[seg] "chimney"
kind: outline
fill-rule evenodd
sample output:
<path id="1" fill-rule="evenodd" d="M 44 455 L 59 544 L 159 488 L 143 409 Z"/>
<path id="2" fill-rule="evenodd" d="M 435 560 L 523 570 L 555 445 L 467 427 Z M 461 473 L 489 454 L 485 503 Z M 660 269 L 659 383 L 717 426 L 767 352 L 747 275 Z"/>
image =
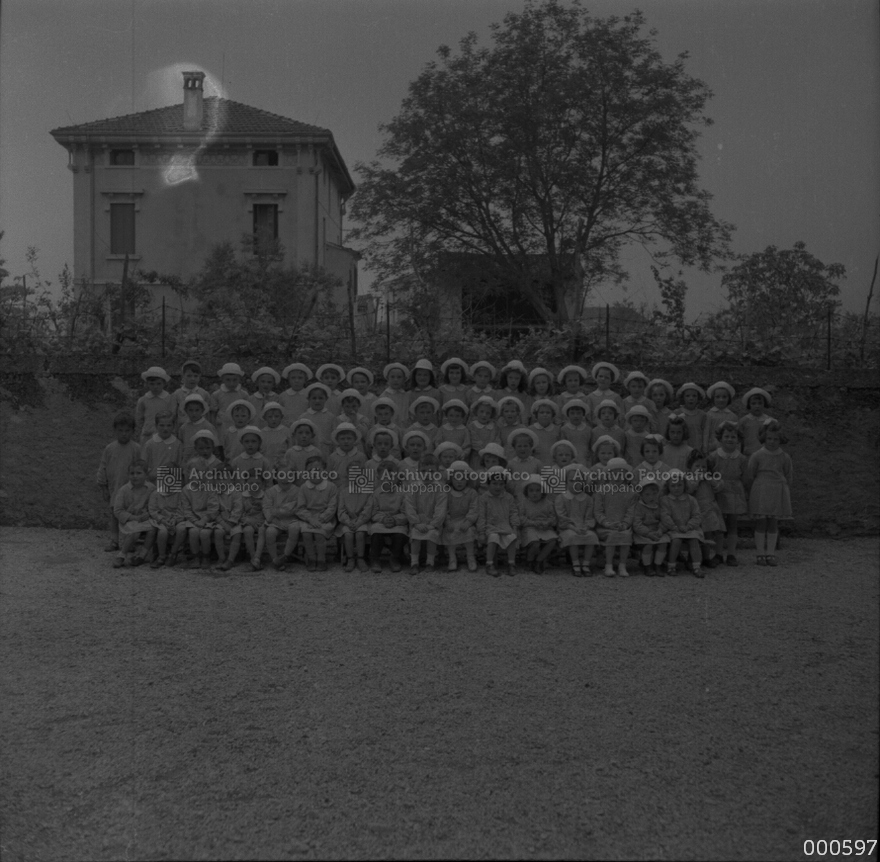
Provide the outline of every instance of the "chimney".
<path id="1" fill-rule="evenodd" d="M 206 73 L 199 71 L 183 71 L 184 85 L 183 123 L 185 131 L 201 131 L 204 111 L 203 104 L 203 83 Z"/>

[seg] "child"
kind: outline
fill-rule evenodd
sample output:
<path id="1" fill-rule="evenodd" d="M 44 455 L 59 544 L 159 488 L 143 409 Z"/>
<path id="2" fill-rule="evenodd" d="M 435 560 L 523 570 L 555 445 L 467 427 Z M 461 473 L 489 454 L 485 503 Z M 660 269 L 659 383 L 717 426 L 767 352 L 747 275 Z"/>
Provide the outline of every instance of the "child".
<path id="1" fill-rule="evenodd" d="M 219 499 L 214 490 L 214 483 L 205 479 L 206 472 L 201 472 L 197 478 L 191 478 L 185 481 L 181 495 L 181 506 L 184 518 L 189 523 L 188 536 L 191 559 L 189 565 L 189 569 L 199 569 L 208 566 L 211 550 L 211 538 L 219 512 Z M 205 437 L 196 438 L 197 451 Z M 208 469 L 220 470 L 219 461 L 217 466 Z"/>
<path id="2" fill-rule="evenodd" d="M 206 429 L 200 429 L 193 437 L 193 444 L 194 454 L 184 466 L 184 482 L 196 481 L 201 482 L 213 471 L 219 469 L 221 463 L 214 453 L 217 446 L 217 441 L 212 432 Z"/>
<path id="3" fill-rule="evenodd" d="M 116 439 L 107 445 L 102 454 L 97 472 L 97 483 L 102 492 L 102 496 L 109 509 L 109 522 L 110 540 L 105 549 L 108 553 L 119 550 L 119 523 L 114 512 L 115 501 L 117 493 L 129 480 L 129 467 L 140 459 L 140 447 L 133 439 L 135 428 L 135 418 L 129 413 L 118 413 L 113 419 L 113 430 Z"/>
<path id="4" fill-rule="evenodd" d="M 470 469 L 465 461 L 459 460 L 452 463 L 448 472 L 449 489 L 446 504 L 446 516 L 440 541 L 447 548 L 449 557 L 448 571 L 458 570 L 457 548 L 463 545 L 465 549 L 468 569 L 471 573 L 477 571 L 474 542 L 476 537 L 476 525 L 478 517 L 478 495 L 475 489 L 468 484 Z"/>
<path id="5" fill-rule="evenodd" d="M 755 520 L 755 537 L 758 565 L 778 566 L 775 554 L 778 536 L 778 520 L 791 518 L 790 484 L 792 479 L 792 459 L 779 447 L 787 441 L 777 420 L 768 418 L 759 432 L 759 441 L 763 446 L 748 459 L 748 479 L 751 485 L 749 500 L 749 513 Z"/>
<path id="6" fill-rule="evenodd" d="M 623 413 L 623 402 L 619 395 L 611 390 L 610 386 L 620 379 L 620 372 L 613 364 L 606 362 L 597 362 L 591 370 L 591 376 L 596 383 L 596 389 L 587 395 L 586 400 L 590 408 L 590 416 L 597 416 L 603 401 L 609 400 L 613 401 L 617 407 L 617 414 L 619 418 Z"/>
<path id="7" fill-rule="evenodd" d="M 426 359 L 419 359 L 412 368 L 412 386 L 410 394 L 410 405 L 413 405 L 416 400 L 426 397 L 434 400 L 438 406 L 435 410 L 439 409 L 440 399 L 440 393 L 436 386 L 435 374 L 432 363 Z"/>
<path id="8" fill-rule="evenodd" d="M 365 452 L 363 440 L 369 432 L 370 424 L 368 419 L 361 411 L 364 401 L 360 393 L 354 387 L 342 391 L 340 396 L 341 410 L 335 421 L 337 426 L 343 423 L 350 424 L 357 429 L 358 437 L 357 445 L 360 451 Z"/>
<path id="9" fill-rule="evenodd" d="M 406 366 L 393 361 L 384 367 L 383 374 L 387 384 L 386 389 L 382 392 L 379 400 L 389 399 L 394 403 L 396 420 L 405 424 L 408 420 L 411 399 L 409 392 L 405 391 L 404 387 L 409 377 L 409 371 Z"/>
<path id="10" fill-rule="evenodd" d="M 186 464 L 194 455 L 194 436 L 201 431 L 208 431 L 216 440 L 217 432 L 214 425 L 209 422 L 205 416 L 208 406 L 207 402 L 200 394 L 196 393 L 186 396 L 184 404 L 184 411 L 187 418 L 179 427 L 179 438 L 181 442 L 181 463 Z"/>
<path id="11" fill-rule="evenodd" d="M 548 559 L 556 549 L 558 537 L 556 530 L 557 522 L 557 512 L 554 506 L 554 501 L 548 496 L 545 484 L 541 476 L 533 475 L 523 483 L 523 496 L 520 501 L 521 540 L 526 549 L 526 560 L 534 574 L 543 573 Z"/>
<path id="12" fill-rule="evenodd" d="M 436 442 L 438 427 L 434 422 L 440 401 L 430 396 L 418 396 L 409 407 L 411 419 L 409 430 L 419 430 L 425 435 L 427 442 L 427 452 L 433 452 Z"/>
<path id="13" fill-rule="evenodd" d="M 312 384 L 305 389 L 309 406 L 300 418 L 308 418 L 313 425 L 315 433 L 315 444 L 325 458 L 328 456 L 332 444 L 331 434 L 335 424 L 336 415 L 326 406 L 332 394 L 332 390 L 325 384 L 320 382 Z"/>
<path id="14" fill-rule="evenodd" d="M 594 501 L 586 492 L 586 473 L 583 467 L 572 464 L 565 468 L 566 489 L 562 494 L 557 494 L 554 502 L 560 538 L 561 547 L 567 548 L 572 566 L 572 574 L 576 577 L 587 577 L 591 575 L 591 565 L 593 553 L 599 538 L 594 530 L 596 523 L 594 512 Z"/>
<path id="15" fill-rule="evenodd" d="M 242 492 L 243 509 L 241 522 L 246 551 L 253 571 L 258 571 L 262 568 L 261 559 L 263 549 L 265 542 L 265 519 L 263 515 L 263 483 L 250 474 Z"/>
<path id="16" fill-rule="evenodd" d="M 275 401 L 269 401 L 262 408 L 262 451 L 271 471 L 277 468 L 283 461 L 285 455 L 292 442 L 290 428 L 282 423 L 284 415 L 284 409 L 282 403 Z"/>
<path id="17" fill-rule="evenodd" d="M 634 508 L 633 527 L 634 543 L 637 549 L 641 549 L 640 562 L 642 570 L 646 576 L 664 576 L 663 565 L 665 560 L 667 547 L 670 541 L 666 528 L 662 522 L 659 502 L 660 498 L 660 482 L 653 478 L 649 478 L 641 483 L 640 497 Z"/>
<path id="18" fill-rule="evenodd" d="M 438 466 L 441 471 L 449 471 L 453 462 L 463 460 L 463 450 L 455 443 L 448 440 L 438 444 L 434 451 L 434 454 L 438 461 Z"/>
<path id="19" fill-rule="evenodd" d="M 602 476 L 607 472 L 610 461 L 615 458 L 619 458 L 621 454 L 621 446 L 617 439 L 608 435 L 603 435 L 596 440 L 593 446 L 594 463 L 587 474 L 592 478 L 598 478 Z"/>
<path id="20" fill-rule="evenodd" d="M 562 471 L 570 464 L 577 462 L 579 466 L 584 466 L 583 461 L 578 460 L 578 453 L 574 444 L 568 440 L 562 439 L 553 444 L 551 451 L 552 467 L 557 471 Z M 542 475 L 546 474 L 546 470 L 542 470 Z"/>
<path id="21" fill-rule="evenodd" d="M 340 486 L 338 495 L 336 536 L 342 538 L 346 560 L 344 568 L 347 573 L 353 571 L 356 565 L 359 571 L 365 572 L 369 569 L 366 559 L 366 548 L 370 525 L 370 505 L 371 494 L 357 479 L 357 468 L 349 464 L 346 473 L 345 482 Z"/>
<path id="22" fill-rule="evenodd" d="M 522 402 L 514 396 L 507 396 L 497 401 L 499 414 L 498 424 L 499 439 L 504 448 L 508 460 L 513 457 L 512 434 L 527 429 L 522 420 L 523 414 Z"/>
<path id="23" fill-rule="evenodd" d="M 141 445 L 141 459 L 147 464 L 147 471 L 148 481 L 155 483 L 158 469 L 178 467 L 182 462 L 182 446 L 179 440 L 172 433 L 174 421 L 174 415 L 169 411 L 163 411 L 155 415 L 155 433 Z"/>
<path id="24" fill-rule="evenodd" d="M 138 431 L 137 437 L 142 445 L 155 431 L 155 418 L 157 413 L 168 411 L 171 397 L 165 388 L 165 384 L 171 380 L 169 376 L 161 367 L 153 366 L 140 375 L 147 385 L 147 392 L 138 399 L 135 412 L 136 427 Z"/>
<path id="25" fill-rule="evenodd" d="M 658 483 L 658 490 L 662 490 L 668 477 L 664 475 L 669 473 L 671 469 L 667 464 L 660 460 L 664 450 L 664 439 L 658 434 L 648 434 L 642 443 L 641 448 L 642 460 L 633 471 L 642 485 L 647 481 L 654 481 Z"/>
<path id="26" fill-rule="evenodd" d="M 664 446 L 664 460 L 671 469 L 683 471 L 687 468 L 687 460 L 693 448 L 688 444 L 689 428 L 684 417 L 678 414 L 670 414 L 667 424 L 666 442 Z"/>
<path id="27" fill-rule="evenodd" d="M 614 577 L 613 561 L 615 550 L 619 548 L 618 577 L 628 577 L 626 564 L 632 542 L 632 527 L 637 497 L 632 482 L 632 475 L 629 464 L 622 458 L 616 456 L 607 463 L 607 472 L 600 478 L 597 491 L 594 496 L 594 510 L 598 537 L 605 547 L 605 563 L 604 576 Z"/>
<path id="28" fill-rule="evenodd" d="M 585 386 L 587 378 L 587 371 L 579 365 L 569 365 L 562 369 L 557 376 L 557 381 L 563 388 L 555 400 L 561 411 L 569 401 L 575 399 L 583 401 L 589 405 L 589 400 L 585 400 Z M 592 409 L 588 405 L 588 419 L 592 414 Z"/>
<path id="29" fill-rule="evenodd" d="M 373 441 L 378 428 L 390 431 L 394 434 L 395 442 L 392 455 L 395 460 L 399 460 L 402 456 L 398 445 L 402 431 L 397 415 L 397 405 L 394 399 L 382 396 L 372 404 L 373 426 L 368 434 L 366 443 L 367 447 L 367 454 L 372 454 Z"/>
<path id="30" fill-rule="evenodd" d="M 405 455 L 399 465 L 399 470 L 403 473 L 407 473 L 413 476 L 418 473 L 420 463 L 423 455 L 428 452 L 431 442 L 427 434 L 418 429 L 412 429 L 403 435 L 403 448 Z"/>
<path id="31" fill-rule="evenodd" d="M 220 571 L 229 571 L 234 564 L 240 549 L 242 532 L 243 502 L 242 492 L 238 486 L 241 482 L 234 474 L 232 467 L 227 467 L 222 470 L 217 495 L 219 507 L 214 529 L 214 540 Z M 228 537 L 230 541 L 228 557 L 225 550 L 225 541 Z"/>
<path id="32" fill-rule="evenodd" d="M 363 367 L 356 367 L 349 371 L 346 378 L 351 388 L 355 390 L 360 396 L 361 400 L 361 410 L 369 416 L 371 405 L 376 401 L 377 397 L 370 389 L 374 383 L 374 376 L 371 371 Z M 343 399 L 346 393 L 343 392 Z"/>
<path id="33" fill-rule="evenodd" d="M 314 443 L 316 432 L 316 428 L 314 424 L 309 418 L 303 417 L 293 423 L 291 430 L 293 442 L 285 454 L 283 462 L 284 469 L 290 472 L 295 484 L 300 485 L 304 479 L 306 462 L 311 457 L 322 453 Z"/>
<path id="34" fill-rule="evenodd" d="M 528 393 L 531 399 L 532 406 L 534 406 L 534 402 L 541 399 L 546 399 L 553 400 L 553 379 L 551 373 L 545 368 L 540 367 L 534 369 L 529 373 L 528 380 Z"/>
<path id="35" fill-rule="evenodd" d="M 488 490 L 488 471 L 493 467 L 498 466 L 506 468 L 507 462 L 503 448 L 497 443 L 492 442 L 486 445 L 479 453 L 479 459 L 477 481 L 477 487 L 478 493 L 482 493 Z"/>
<path id="36" fill-rule="evenodd" d="M 258 427 L 251 425 L 241 429 L 240 438 L 242 450 L 232 461 L 231 466 L 234 472 L 236 481 L 241 483 L 243 475 L 252 475 L 259 481 L 264 484 L 269 482 L 274 466 L 261 450 L 264 439 L 264 433 Z"/>
<path id="37" fill-rule="evenodd" d="M 679 470 L 673 470 L 667 483 L 667 493 L 660 500 L 661 521 L 668 532 L 671 541 L 666 575 L 675 575 L 677 571 L 677 561 L 682 541 L 687 540 L 692 571 L 696 578 L 704 578 L 700 564 L 701 554 L 700 543 L 704 538 L 701 528 L 701 518 L 699 506 L 694 497 L 686 493 L 685 474 Z"/>
<path id="38" fill-rule="evenodd" d="M 625 442 L 623 449 L 624 457 L 634 467 L 641 459 L 641 447 L 649 432 L 649 424 L 651 420 L 651 412 L 644 406 L 639 404 L 630 408 L 626 413 Z"/>
<path id="39" fill-rule="evenodd" d="M 687 439 L 694 442 L 698 447 L 703 442 L 706 426 L 706 413 L 698 407 L 700 402 L 705 400 L 706 395 L 702 388 L 692 382 L 683 384 L 679 389 L 677 395 L 682 405 L 678 411 L 679 415 L 683 416 L 688 426 L 688 434 Z"/>
<path id="40" fill-rule="evenodd" d="M 376 426 L 370 431 L 369 446 L 372 454 L 367 462 L 367 467 L 375 470 L 382 461 L 391 461 L 397 467 L 399 459 L 394 457 L 394 453 L 400 453 L 398 437 L 394 429 Z"/>
<path id="41" fill-rule="evenodd" d="M 460 447 L 462 453 L 459 457 L 465 460 L 471 456 L 471 440 L 469 431 L 464 423 L 468 413 L 468 408 L 462 400 L 449 398 L 441 407 L 441 414 L 444 420 L 435 435 L 435 440 L 438 445 L 445 442 L 451 442 Z"/>
<path id="42" fill-rule="evenodd" d="M 748 458 L 761 447 L 760 432 L 766 421 L 772 418 L 764 412 L 772 403 L 770 395 L 766 390 L 756 387 L 746 392 L 741 401 L 749 412 L 738 421 L 738 426 L 743 438 L 742 451 Z"/>
<path id="43" fill-rule="evenodd" d="M 297 518 L 297 513 L 302 506 L 300 487 L 292 482 L 293 474 L 289 471 L 282 470 L 275 473 L 275 483 L 262 494 L 262 512 L 264 523 L 264 542 L 274 568 L 279 571 L 285 570 L 292 557 L 300 536 L 300 522 Z M 279 535 L 287 533 L 283 554 L 279 555 L 277 551 L 277 542 Z M 252 560 L 252 566 L 256 569 L 261 567 L 260 555 L 258 552 Z"/>
<path id="44" fill-rule="evenodd" d="M 266 404 L 270 402 L 277 402 L 278 395 L 274 388 L 279 386 L 281 379 L 280 373 L 269 367 L 262 367 L 253 373 L 251 378 L 257 389 L 248 397 L 255 409 L 255 416 L 262 420 L 263 410 Z"/>
<path id="45" fill-rule="evenodd" d="M 229 404 L 226 412 L 231 418 L 232 424 L 223 429 L 220 440 L 222 451 L 222 458 L 226 463 L 230 463 L 244 450 L 240 439 L 242 430 L 247 426 L 252 426 L 257 415 L 255 406 L 251 401 L 244 399 L 239 399 Z"/>
<path id="46" fill-rule="evenodd" d="M 591 446 L 592 426 L 586 421 L 589 410 L 588 403 L 580 398 L 568 399 L 561 409 L 563 420 L 560 429 L 560 439 L 568 441 L 574 446 L 576 454 L 574 459 L 580 464 L 589 465 L 591 458 Z"/>
<path id="47" fill-rule="evenodd" d="M 282 404 L 284 412 L 283 424 L 289 425 L 302 416 L 309 406 L 305 391 L 305 387 L 312 376 L 311 370 L 305 365 L 301 363 L 292 363 L 283 369 L 282 375 L 290 387 L 279 395 L 278 402 Z"/>
<path id="48" fill-rule="evenodd" d="M 477 536 L 480 543 L 486 545 L 486 573 L 494 578 L 500 575 L 495 565 L 496 552 L 506 549 L 508 562 L 507 574 L 513 577 L 516 573 L 515 561 L 518 542 L 517 532 L 520 525 L 519 511 L 515 499 L 505 488 L 509 477 L 507 471 L 499 466 L 492 466 L 487 472 L 487 492 L 479 496 L 478 503 Z"/>
<path id="49" fill-rule="evenodd" d="M 591 429 L 591 448 L 595 449 L 595 445 L 599 438 L 606 436 L 615 440 L 621 453 L 625 450 L 626 442 L 626 436 L 624 430 L 619 426 L 620 408 L 616 400 L 606 399 L 597 404 L 594 410 L 599 422 Z"/>
<path id="50" fill-rule="evenodd" d="M 475 383 L 467 392 L 466 402 L 470 407 L 479 398 L 484 397 L 488 397 L 495 400 L 492 382 L 496 375 L 496 369 L 488 361 L 480 360 L 472 365 L 470 369 L 470 376 Z"/>
<path id="51" fill-rule="evenodd" d="M 194 360 L 186 360 L 181 367 L 181 377 L 182 385 L 172 393 L 168 406 L 174 417 L 175 429 L 179 428 L 188 419 L 185 409 L 185 401 L 188 395 L 197 394 L 201 396 L 205 405 L 209 403 L 210 397 L 209 392 L 200 386 L 200 379 L 202 371 L 200 364 Z"/>
<path id="52" fill-rule="evenodd" d="M 543 465 L 533 454 L 538 441 L 537 434 L 530 429 L 524 428 L 511 434 L 509 441 L 512 451 L 512 456 L 508 461 L 508 469 L 511 476 L 507 489 L 516 496 L 517 502 L 523 490 L 525 481 L 531 476 L 539 473 Z"/>
<path id="53" fill-rule="evenodd" d="M 336 484 L 328 480 L 326 462 L 321 455 L 310 457 L 306 464 L 307 478 L 300 488 L 300 506 L 297 513 L 306 554 L 306 571 L 328 571 L 326 558 L 327 548 L 327 539 L 333 535 L 336 525 L 338 490 Z"/>
<path id="54" fill-rule="evenodd" d="M 536 436 L 537 441 L 535 447 L 534 455 L 543 467 L 550 464 L 552 460 L 551 451 L 552 447 L 560 438 L 561 434 L 559 425 L 555 422 L 558 411 L 556 403 L 549 399 L 538 399 L 532 403 L 532 415 L 535 421 L 528 427 Z"/>
<path id="55" fill-rule="evenodd" d="M 711 569 L 716 567 L 715 550 L 723 547 L 725 526 L 722 513 L 716 501 L 716 495 L 720 490 L 722 482 L 707 472 L 707 458 L 701 451 L 694 449 L 688 459 L 688 472 L 686 478 L 686 489 L 697 501 L 701 517 L 701 526 L 705 539 L 701 546 L 703 567 Z"/>
<path id="56" fill-rule="evenodd" d="M 420 555 L 422 543 L 426 543 L 426 567 L 431 568 L 435 567 L 437 546 L 440 541 L 440 532 L 446 519 L 447 503 L 447 492 L 439 480 L 438 465 L 437 459 L 433 455 L 424 454 L 419 464 L 419 479 L 411 482 L 404 492 L 403 504 L 409 527 L 410 561 L 410 574 L 416 574 L 419 568 Z"/>
<path id="57" fill-rule="evenodd" d="M 362 472 L 366 467 L 366 458 L 363 452 L 357 445 L 360 439 L 360 432 L 354 425 L 345 422 L 336 426 L 331 436 L 335 448 L 331 454 L 328 463 L 330 478 L 337 488 L 341 487 L 349 471 L 350 465 L 358 465 Z"/>
<path id="58" fill-rule="evenodd" d="M 497 406 L 494 400 L 488 396 L 481 396 L 471 403 L 471 418 L 467 425 L 471 446 L 471 465 L 474 469 L 478 469 L 480 465 L 480 452 L 490 443 L 498 443 L 500 439 L 499 431 L 495 421 Z"/>
<path id="59" fill-rule="evenodd" d="M 719 507 L 724 518 L 726 533 L 724 554 L 721 558 L 727 566 L 737 566 L 738 562 L 735 554 L 738 536 L 738 522 L 740 517 L 748 514 L 748 507 L 745 484 L 748 479 L 748 458 L 741 452 L 742 436 L 736 423 L 726 420 L 717 427 L 715 433 L 716 439 L 720 445 L 710 456 L 708 463 L 711 471 L 721 473 L 721 486 L 718 496 Z M 716 551 L 721 556 L 721 548 Z"/>
<path id="60" fill-rule="evenodd" d="M 523 404 L 523 415 L 528 417 L 531 413 L 532 398 L 527 394 L 527 372 L 522 362 L 518 360 L 510 360 L 502 369 L 498 378 L 498 384 L 494 396 L 496 401 L 508 396 L 516 397 Z"/>
<path id="61" fill-rule="evenodd" d="M 376 472 L 377 482 L 370 503 L 371 570 L 375 573 L 381 573 L 380 555 L 386 540 L 391 542 L 391 572 L 401 572 L 403 547 L 406 541 L 408 519 L 403 509 L 404 501 L 394 462 L 381 462 Z"/>
<path id="62" fill-rule="evenodd" d="M 141 460 L 136 460 L 130 465 L 128 473 L 128 482 L 117 491 L 114 500 L 113 512 L 119 524 L 120 545 L 117 557 L 113 564 L 114 568 L 141 565 L 150 554 L 156 534 L 156 529 L 151 522 L 148 506 L 150 497 L 156 486 L 147 481 L 146 464 Z M 134 550 L 137 539 L 140 534 L 144 534 L 144 543 L 142 549 L 135 555 Z"/>
<path id="63" fill-rule="evenodd" d="M 674 392 L 672 384 L 663 379 L 657 378 L 651 380 L 648 385 L 648 395 L 654 405 L 653 417 L 654 425 L 652 430 L 665 438 L 666 434 L 668 421 L 671 411 L 668 405 L 673 400 Z"/>
<path id="64" fill-rule="evenodd" d="M 341 393 L 338 387 L 339 381 L 345 378 L 345 373 L 343 368 L 336 364 L 328 363 L 321 366 L 317 369 L 316 376 L 318 381 L 327 387 L 327 401 L 326 408 L 334 418 L 341 411 Z"/>
<path id="65" fill-rule="evenodd" d="M 221 381 L 220 387 L 212 393 L 211 404 L 210 421 L 219 428 L 223 428 L 231 424 L 231 418 L 226 409 L 234 402 L 246 398 L 247 394 L 241 386 L 244 373 L 239 365 L 235 363 L 225 363 L 217 373 Z"/>
<path id="66" fill-rule="evenodd" d="M 467 403 L 467 365 L 459 358 L 453 357 L 446 360 L 441 364 L 440 371 L 443 381 L 439 388 L 441 406 L 449 400 L 457 400 Z"/>
<path id="67" fill-rule="evenodd" d="M 655 408 L 654 403 L 646 394 L 649 383 L 648 377 L 640 371 L 632 371 L 624 380 L 623 384 L 628 393 L 623 402 L 623 409 L 624 415 L 628 414 L 629 410 L 637 405 L 647 409 L 653 427 L 653 415 Z"/>
<path id="68" fill-rule="evenodd" d="M 151 494 L 148 503 L 151 524 L 156 530 L 156 538 L 157 556 L 150 564 L 152 568 L 159 568 L 164 564 L 170 567 L 176 566 L 178 556 L 183 547 L 190 524 L 184 519 L 181 493 L 172 483 L 161 482 Z M 168 541 L 172 535 L 173 539 L 170 555 L 166 556 Z"/>
<path id="69" fill-rule="evenodd" d="M 735 395 L 735 390 L 731 385 L 723 381 L 719 381 L 708 387 L 706 391 L 706 397 L 712 401 L 712 407 L 707 411 L 702 450 L 707 453 L 711 453 L 717 445 L 716 429 L 723 422 L 737 423 L 738 418 L 731 408 L 732 401 Z"/>

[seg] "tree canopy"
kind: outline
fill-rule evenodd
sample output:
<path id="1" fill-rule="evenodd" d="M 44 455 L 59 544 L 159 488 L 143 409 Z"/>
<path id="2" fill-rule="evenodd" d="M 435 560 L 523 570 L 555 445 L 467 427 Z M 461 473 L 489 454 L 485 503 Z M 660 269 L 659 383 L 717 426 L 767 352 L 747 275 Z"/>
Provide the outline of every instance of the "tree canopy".
<path id="1" fill-rule="evenodd" d="M 511 13 L 492 28 L 493 47 L 480 47 L 473 32 L 462 38 L 457 54 L 445 45 L 412 84 L 397 116 L 379 128 L 386 136 L 374 162 L 356 165 L 362 181 L 353 203 L 352 216 L 359 224 L 352 237 L 364 243 L 364 257 L 381 284 L 407 275 L 425 285 L 434 282 L 445 253 L 470 253 L 490 259 L 512 289 L 526 297 L 542 320 L 561 322 L 578 317 L 590 284 L 625 277 L 619 253 L 629 242 L 646 245 L 660 266 L 673 260 L 709 271 L 726 252 L 731 226 L 715 218 L 709 210 L 710 194 L 698 186 L 698 130 L 711 122 L 702 111 L 711 94 L 705 83 L 685 73 L 686 53 L 664 63 L 640 12 L 622 17 L 592 18 L 577 0 L 569 5 L 549 0 L 527 3 L 522 13 Z"/>

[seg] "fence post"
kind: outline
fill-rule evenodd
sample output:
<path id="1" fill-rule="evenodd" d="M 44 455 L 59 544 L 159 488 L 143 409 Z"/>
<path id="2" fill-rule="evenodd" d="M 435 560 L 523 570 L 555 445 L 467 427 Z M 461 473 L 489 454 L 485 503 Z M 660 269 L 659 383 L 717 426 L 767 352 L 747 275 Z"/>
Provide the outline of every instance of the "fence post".
<path id="1" fill-rule="evenodd" d="M 826 370 L 831 370 L 832 366 L 832 320 L 833 310 L 830 304 L 828 307 L 827 324 L 827 353 Z"/>
<path id="2" fill-rule="evenodd" d="M 165 349 L 166 329 L 166 299 L 164 294 L 162 298 L 161 321 L 161 354 L 163 358 L 165 357 L 166 347 Z"/>
<path id="3" fill-rule="evenodd" d="M 610 304 L 606 304 L 605 334 L 606 348 L 606 353 L 610 352 Z"/>

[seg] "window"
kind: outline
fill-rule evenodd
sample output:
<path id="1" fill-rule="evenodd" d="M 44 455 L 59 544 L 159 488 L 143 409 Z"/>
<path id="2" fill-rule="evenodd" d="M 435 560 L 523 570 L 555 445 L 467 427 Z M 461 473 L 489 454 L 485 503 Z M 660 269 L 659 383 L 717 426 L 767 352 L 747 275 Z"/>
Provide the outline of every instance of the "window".
<path id="1" fill-rule="evenodd" d="M 132 166 L 135 164 L 134 153 L 134 149 L 114 149 L 110 151 L 110 166 Z"/>
<path id="2" fill-rule="evenodd" d="M 253 154 L 253 166 L 278 166 L 278 152 L 275 150 L 256 150 Z"/>
<path id="3" fill-rule="evenodd" d="M 135 254 L 135 203 L 111 203 L 110 208 L 110 253 L 116 255 Z"/>
<path id="4" fill-rule="evenodd" d="M 278 240 L 278 204 L 253 204 L 253 228 L 255 251 L 258 251 L 261 243 Z"/>

